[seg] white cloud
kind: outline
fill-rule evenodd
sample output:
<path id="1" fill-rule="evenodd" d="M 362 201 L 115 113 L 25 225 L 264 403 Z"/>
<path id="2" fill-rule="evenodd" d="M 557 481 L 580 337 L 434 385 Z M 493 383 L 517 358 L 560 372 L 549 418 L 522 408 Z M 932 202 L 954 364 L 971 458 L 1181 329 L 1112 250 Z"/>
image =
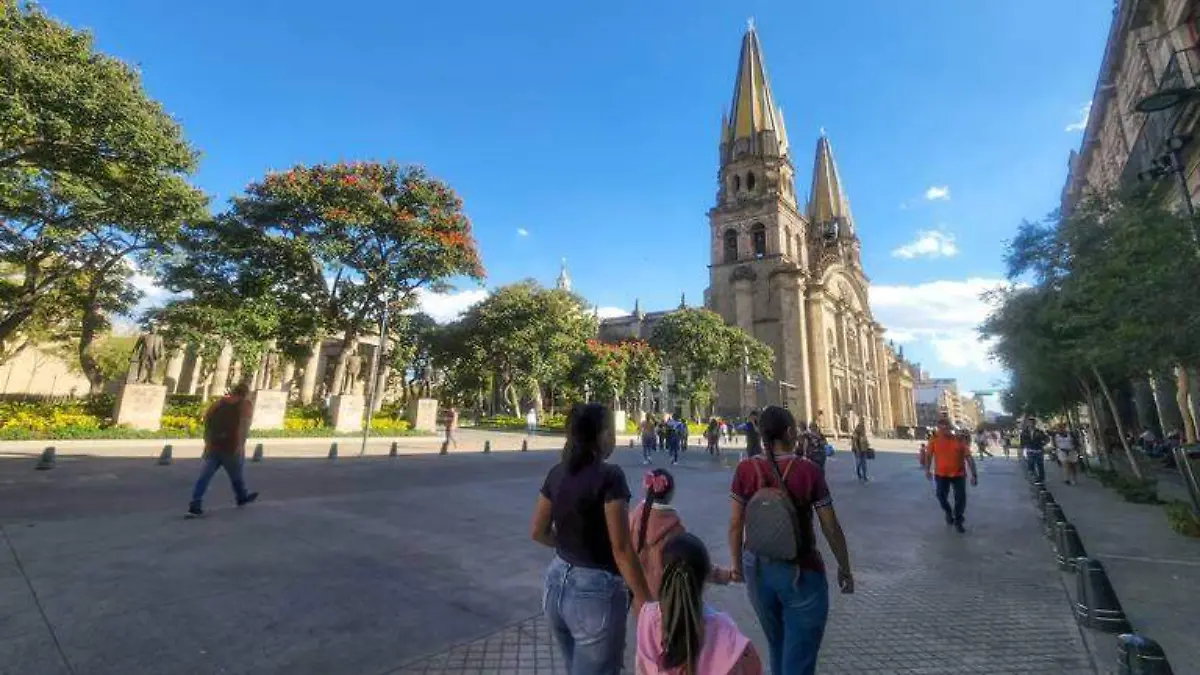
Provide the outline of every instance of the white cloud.
<path id="1" fill-rule="evenodd" d="M 1065 132 L 1078 132 L 1086 129 L 1090 116 L 1091 102 L 1089 102 L 1080 109 L 1079 118 L 1077 121 L 1070 124 L 1065 127 Z"/>
<path id="2" fill-rule="evenodd" d="M 522 227 L 523 228 L 517 228 L 516 232 L 519 237 L 528 237 L 530 233 L 527 229 Z"/>
<path id="3" fill-rule="evenodd" d="M 436 321 L 440 323 L 446 323 L 456 320 L 469 308 L 486 298 L 490 293 L 485 289 L 472 289 L 460 291 L 453 291 L 446 293 L 436 293 L 423 290 L 418 290 L 418 310 L 429 315 Z"/>
<path id="4" fill-rule="evenodd" d="M 597 312 L 599 317 L 603 319 L 627 316 L 631 314 L 630 310 L 618 307 L 600 307 Z"/>
<path id="5" fill-rule="evenodd" d="M 884 337 L 886 340 L 901 344 L 915 342 L 917 339 L 917 335 L 910 331 L 892 329 L 887 327 Z"/>
<path id="6" fill-rule="evenodd" d="M 892 251 L 892 256 L 904 259 L 911 259 L 919 257 L 952 257 L 958 253 L 954 235 L 938 230 L 922 230 L 917 233 L 916 239 Z"/>
<path id="7" fill-rule="evenodd" d="M 928 201 L 950 201 L 950 190 L 948 186 L 931 186 L 924 192 L 924 199 Z"/>
<path id="8" fill-rule="evenodd" d="M 969 278 L 964 280 L 941 280 L 913 285 L 872 285 L 870 289 L 871 306 L 875 319 L 889 330 L 885 337 L 899 341 L 903 337 L 911 337 L 913 342 L 927 344 L 941 365 L 998 374 L 1001 368 L 990 358 L 991 343 L 978 336 L 977 328 L 988 316 L 991 309 L 982 294 L 1005 284 L 1001 279 Z"/>

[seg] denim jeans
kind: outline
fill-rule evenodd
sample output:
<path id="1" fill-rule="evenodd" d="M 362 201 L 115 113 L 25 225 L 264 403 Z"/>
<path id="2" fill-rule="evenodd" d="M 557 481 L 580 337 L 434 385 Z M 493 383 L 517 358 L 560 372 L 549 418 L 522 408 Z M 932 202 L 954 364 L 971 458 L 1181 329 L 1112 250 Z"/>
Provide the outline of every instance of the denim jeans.
<path id="1" fill-rule="evenodd" d="M 867 465 L 867 461 L 866 453 L 860 452 L 855 454 L 855 465 L 856 477 L 860 480 L 864 482 L 868 480 Z"/>
<path id="2" fill-rule="evenodd" d="M 645 460 L 649 461 L 652 451 L 655 451 L 656 437 L 652 435 L 642 435 L 642 448 L 644 461 Z"/>
<path id="3" fill-rule="evenodd" d="M 955 523 L 962 523 L 966 506 L 966 476 L 953 477 L 935 476 L 936 488 L 936 496 L 939 503 L 949 520 Z M 953 487 L 954 501 L 953 511 L 949 505 L 948 494 Z"/>
<path id="4" fill-rule="evenodd" d="M 677 438 L 668 438 L 667 443 L 667 448 L 673 462 L 677 462 L 678 460 L 680 449 L 680 440 Z"/>
<path id="5" fill-rule="evenodd" d="M 761 559 L 751 554 L 745 554 L 743 562 L 747 593 L 768 641 L 771 672 L 775 675 L 814 675 L 828 615 L 829 603 L 828 582 L 823 573 L 798 569 L 795 565 Z"/>
<path id="6" fill-rule="evenodd" d="M 1031 453 L 1027 451 L 1028 470 L 1035 475 L 1038 481 L 1045 482 L 1044 453 L 1039 450 Z"/>
<path id="7" fill-rule="evenodd" d="M 204 496 L 213 477 L 219 469 L 224 468 L 230 479 L 235 496 L 238 503 L 244 502 L 247 496 L 247 491 L 244 484 L 242 468 L 242 456 L 238 454 L 214 453 L 207 454 L 202 472 L 195 484 L 192 495 L 191 506 L 200 507 Z"/>
<path id="8" fill-rule="evenodd" d="M 619 675 L 623 664 L 627 618 L 629 612 L 627 587 L 621 577 L 604 570 L 574 566 L 556 556 L 546 571 L 543 604 L 544 613 L 563 655 L 565 671 L 569 675 Z"/>

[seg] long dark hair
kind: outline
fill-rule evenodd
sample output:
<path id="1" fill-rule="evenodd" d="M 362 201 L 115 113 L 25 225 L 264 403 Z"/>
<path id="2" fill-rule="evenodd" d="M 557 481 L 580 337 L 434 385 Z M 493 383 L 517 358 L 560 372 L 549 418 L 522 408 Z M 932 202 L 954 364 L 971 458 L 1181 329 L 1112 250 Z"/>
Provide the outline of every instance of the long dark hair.
<path id="1" fill-rule="evenodd" d="M 777 406 L 767 406 L 759 416 L 758 425 L 763 443 L 764 450 L 771 459 L 775 460 L 775 443 L 782 442 L 794 441 L 795 437 L 796 420 L 788 409 Z M 794 434 L 789 436 L 789 430 Z"/>
<path id="2" fill-rule="evenodd" d="M 642 551 L 646 543 L 648 524 L 652 507 L 655 502 L 669 502 L 675 487 L 673 476 L 665 469 L 657 468 L 647 472 L 644 482 L 645 490 L 646 490 L 642 513 L 640 519 L 640 529 L 635 550 L 638 554 Z"/>
<path id="3" fill-rule="evenodd" d="M 601 437 L 611 423 L 611 415 L 607 407 L 596 403 L 580 404 L 573 405 L 567 419 L 567 441 L 563 455 L 563 460 L 569 474 L 574 475 L 584 468 L 602 459 L 604 450 L 601 446 Z"/>
<path id="4" fill-rule="evenodd" d="M 703 542 L 693 534 L 683 533 L 670 539 L 663 548 L 664 571 L 659 591 L 662 631 L 661 653 L 659 667 L 664 670 L 684 668 L 686 673 L 694 673 L 704 635 L 704 621 L 702 595 L 704 584 L 710 569 L 710 557 Z"/>

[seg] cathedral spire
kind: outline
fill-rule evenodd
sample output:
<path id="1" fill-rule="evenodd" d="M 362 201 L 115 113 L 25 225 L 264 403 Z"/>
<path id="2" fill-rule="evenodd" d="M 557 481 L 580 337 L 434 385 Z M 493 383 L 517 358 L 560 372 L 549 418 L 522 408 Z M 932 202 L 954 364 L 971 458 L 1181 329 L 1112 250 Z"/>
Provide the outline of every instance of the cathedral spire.
<path id="1" fill-rule="evenodd" d="M 562 258 L 561 263 L 561 269 L 556 281 L 556 289 L 564 291 L 571 291 L 571 280 L 567 271 L 566 258 Z"/>
<path id="2" fill-rule="evenodd" d="M 721 143 L 733 142 L 748 138 L 752 146 L 758 143 L 773 143 L 776 147 L 769 149 L 771 154 L 782 156 L 787 153 L 787 140 L 780 111 L 775 105 L 771 91 L 756 30 L 751 22 L 743 38 L 733 96 Z M 774 136 L 769 140 L 759 138 L 763 132 L 770 132 Z"/>
<path id="3" fill-rule="evenodd" d="M 819 225 L 834 223 L 845 229 L 842 233 L 847 236 L 853 235 L 853 222 L 850 212 L 848 199 L 845 197 L 829 140 L 823 128 L 817 145 L 813 171 L 812 188 L 809 196 L 808 215 L 810 222 Z"/>

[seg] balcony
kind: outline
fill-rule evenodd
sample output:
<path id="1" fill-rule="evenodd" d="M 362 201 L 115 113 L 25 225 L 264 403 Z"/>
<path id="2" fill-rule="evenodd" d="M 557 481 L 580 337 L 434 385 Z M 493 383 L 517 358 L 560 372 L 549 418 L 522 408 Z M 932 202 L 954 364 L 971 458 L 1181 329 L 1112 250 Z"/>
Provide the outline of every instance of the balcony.
<path id="1" fill-rule="evenodd" d="M 1152 162 L 1164 152 L 1166 140 L 1176 133 L 1176 124 L 1189 106 L 1181 105 L 1164 110 L 1144 114 L 1142 125 L 1121 172 L 1119 183 L 1121 187 L 1128 188 L 1138 184 L 1138 175 L 1149 168 Z M 1188 48 L 1172 54 L 1158 82 L 1157 91 L 1180 88 L 1195 87 L 1200 79 L 1200 52 L 1195 48 Z"/>

